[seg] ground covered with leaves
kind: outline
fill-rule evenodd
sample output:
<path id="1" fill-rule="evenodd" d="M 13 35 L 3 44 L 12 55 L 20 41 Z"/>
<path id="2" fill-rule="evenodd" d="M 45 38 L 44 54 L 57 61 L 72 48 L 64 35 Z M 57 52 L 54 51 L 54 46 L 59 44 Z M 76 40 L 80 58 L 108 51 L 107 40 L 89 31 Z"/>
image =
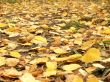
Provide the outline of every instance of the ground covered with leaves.
<path id="1" fill-rule="evenodd" d="M 109 6 L 104 4 L 98 4 L 87 2 L 78 2 L 66 0 L 62 0 L 58 2 L 45 3 L 30 1 L 32 2 L 25 2 L 12 4 L 6 3 L 0 3 L 0 82 L 110 82 L 110 46 L 110 13 Z"/>

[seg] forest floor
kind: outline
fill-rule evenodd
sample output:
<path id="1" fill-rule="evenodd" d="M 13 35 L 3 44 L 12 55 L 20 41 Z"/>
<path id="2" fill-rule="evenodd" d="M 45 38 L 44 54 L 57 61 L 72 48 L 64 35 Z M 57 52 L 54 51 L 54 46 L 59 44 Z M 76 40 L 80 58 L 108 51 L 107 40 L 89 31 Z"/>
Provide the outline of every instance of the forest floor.
<path id="1" fill-rule="evenodd" d="M 5 3 L 0 3 L 0 82 L 110 82 L 110 27 L 110 10 L 108 6 L 103 4 L 101 5 L 93 3 L 85 2 L 74 2 L 76 1 L 64 2 L 67 0 L 60 2 L 49 3 L 27 2 L 17 3 L 13 4 Z"/>

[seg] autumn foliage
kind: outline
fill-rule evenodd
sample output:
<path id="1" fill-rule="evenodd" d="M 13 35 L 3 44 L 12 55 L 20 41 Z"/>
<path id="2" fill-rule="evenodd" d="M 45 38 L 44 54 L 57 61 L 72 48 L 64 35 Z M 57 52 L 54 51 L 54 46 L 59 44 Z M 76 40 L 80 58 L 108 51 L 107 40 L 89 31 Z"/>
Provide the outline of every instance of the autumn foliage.
<path id="1" fill-rule="evenodd" d="M 110 82 L 110 26 L 110 13 L 109 0 L 99 0 L 101 1 L 95 0 L 25 0 L 19 1 L 21 0 L 0 0 L 0 82 Z"/>

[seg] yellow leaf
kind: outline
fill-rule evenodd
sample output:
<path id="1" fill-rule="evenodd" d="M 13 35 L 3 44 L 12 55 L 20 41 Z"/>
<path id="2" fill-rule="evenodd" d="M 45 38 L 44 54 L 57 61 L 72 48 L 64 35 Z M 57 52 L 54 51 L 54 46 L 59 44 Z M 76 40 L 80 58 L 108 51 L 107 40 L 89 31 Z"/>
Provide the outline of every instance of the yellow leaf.
<path id="1" fill-rule="evenodd" d="M 46 62 L 50 59 L 48 57 L 44 57 L 42 58 L 38 58 L 33 60 L 28 63 L 32 64 L 36 64 L 44 62 Z"/>
<path id="2" fill-rule="evenodd" d="M 75 44 L 81 45 L 82 43 L 82 38 L 78 38 L 80 37 L 76 38 L 74 41 L 74 45 Z"/>
<path id="3" fill-rule="evenodd" d="M 33 43 L 40 42 L 47 43 L 47 39 L 41 36 L 35 36 L 32 40 Z"/>
<path id="4" fill-rule="evenodd" d="M 62 15 L 63 16 L 67 16 L 69 14 L 67 12 L 63 12 Z"/>
<path id="5" fill-rule="evenodd" d="M 46 72 L 43 73 L 44 76 L 47 76 L 56 75 L 57 63 L 58 62 L 46 62 L 46 68 L 47 66 Z"/>
<path id="6" fill-rule="evenodd" d="M 76 32 L 76 28 L 74 27 L 70 27 L 70 29 L 68 29 L 68 32 L 72 33 Z"/>
<path id="7" fill-rule="evenodd" d="M 49 76 L 56 75 L 56 70 L 49 70 L 43 73 L 44 76 Z"/>
<path id="8" fill-rule="evenodd" d="M 21 82 L 42 82 L 38 80 L 35 80 L 35 79 L 32 75 L 31 73 L 24 73 L 24 75 L 20 77 Z"/>
<path id="9" fill-rule="evenodd" d="M 88 73 L 92 73 L 95 69 L 96 71 L 96 67 L 89 67 L 85 69 Z"/>
<path id="10" fill-rule="evenodd" d="M 5 30 L 8 32 L 20 32 L 20 28 L 18 27 L 10 27 Z"/>
<path id="11" fill-rule="evenodd" d="M 9 23 L 8 22 L 8 26 L 11 27 L 15 27 L 15 24 Z"/>
<path id="12" fill-rule="evenodd" d="M 6 61 L 6 58 L 4 57 L 0 57 L 0 66 L 5 65 Z"/>
<path id="13" fill-rule="evenodd" d="M 99 79 L 96 77 L 91 75 L 89 76 L 88 77 L 87 82 L 99 82 Z"/>
<path id="14" fill-rule="evenodd" d="M 88 49 L 89 48 L 94 44 L 95 44 L 96 40 L 89 40 L 85 42 L 81 45 L 81 49 L 84 50 Z"/>
<path id="15" fill-rule="evenodd" d="M 110 32 L 110 28 L 107 28 L 102 31 L 101 32 L 102 34 L 106 34 L 107 35 L 108 34 L 109 36 Z"/>
<path id="16" fill-rule="evenodd" d="M 0 53 L 5 53 L 8 52 L 4 49 L 0 48 Z"/>
<path id="17" fill-rule="evenodd" d="M 99 49 L 94 48 L 90 48 L 84 55 L 82 58 L 82 61 L 86 63 L 88 63 L 101 60 L 101 56 L 100 58 L 101 53 L 100 53 Z"/>
<path id="18" fill-rule="evenodd" d="M 74 76 L 73 82 L 83 82 L 83 78 L 81 76 L 75 75 L 77 76 Z"/>
<path id="19" fill-rule="evenodd" d="M 47 70 L 55 70 L 57 67 L 57 62 L 46 62 Z"/>
<path id="20" fill-rule="evenodd" d="M 0 26 L 0 28 L 3 28 L 7 26 L 7 24 L 5 24 L 1 23 Z"/>
<path id="21" fill-rule="evenodd" d="M 59 58 L 57 58 L 54 60 L 58 62 L 59 60 L 59 62 L 62 61 L 70 60 L 75 61 L 79 60 L 82 56 L 81 54 L 73 54 L 75 55 L 71 55 L 67 57 Z"/>
<path id="22" fill-rule="evenodd" d="M 40 26 L 45 29 L 50 29 L 48 25 L 45 24 Z"/>
<path id="23" fill-rule="evenodd" d="M 54 52 L 58 54 L 62 54 L 67 53 L 66 50 L 59 48 L 57 48 L 53 50 Z"/>
<path id="24" fill-rule="evenodd" d="M 10 54 L 10 56 L 17 58 L 20 58 L 21 56 L 21 54 L 19 52 L 15 51 L 11 51 Z"/>
<path id="25" fill-rule="evenodd" d="M 77 69 L 81 67 L 79 64 L 68 64 L 70 65 L 65 65 L 61 68 L 64 70 L 68 71 L 72 71 Z"/>

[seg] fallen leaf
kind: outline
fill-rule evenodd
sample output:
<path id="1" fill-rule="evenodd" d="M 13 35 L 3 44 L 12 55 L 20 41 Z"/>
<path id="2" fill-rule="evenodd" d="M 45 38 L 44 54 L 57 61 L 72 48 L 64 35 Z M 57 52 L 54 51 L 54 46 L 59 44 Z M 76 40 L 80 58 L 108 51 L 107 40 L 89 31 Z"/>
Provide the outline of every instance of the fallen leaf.
<path id="1" fill-rule="evenodd" d="M 61 40 L 62 38 L 58 36 L 54 37 L 53 38 L 54 41 L 51 43 L 53 46 L 60 46 L 62 42 Z"/>
<path id="2" fill-rule="evenodd" d="M 6 58 L 4 57 L 0 57 L 0 66 L 7 64 L 6 63 Z"/>
<path id="3" fill-rule="evenodd" d="M 47 43 L 47 39 L 41 36 L 35 36 L 32 40 L 33 43 L 40 42 Z"/>
<path id="4" fill-rule="evenodd" d="M 31 64 L 36 64 L 46 62 L 50 59 L 47 57 L 43 57 L 45 58 L 37 58 L 29 62 Z"/>
<path id="5" fill-rule="evenodd" d="M 74 40 L 74 44 L 76 44 L 81 45 L 82 43 L 82 38 L 77 38 Z"/>
<path id="6" fill-rule="evenodd" d="M 91 73 L 96 70 L 96 67 L 89 67 L 85 69 L 88 73 Z"/>
<path id="7" fill-rule="evenodd" d="M 1 23 L 0 24 L 0 28 L 3 28 L 7 26 L 7 24 Z"/>
<path id="8" fill-rule="evenodd" d="M 20 32 L 20 28 L 18 27 L 10 27 L 6 29 L 6 32 Z"/>
<path id="9" fill-rule="evenodd" d="M 79 69 L 80 74 L 84 76 L 84 77 L 88 75 L 87 71 L 86 71 L 83 69 Z"/>
<path id="10" fill-rule="evenodd" d="M 77 69 L 81 67 L 79 64 L 70 64 L 68 65 L 64 65 L 62 68 L 63 70 L 68 71 L 72 71 Z"/>
<path id="11" fill-rule="evenodd" d="M 8 43 L 8 45 L 7 45 L 9 49 L 13 50 L 14 49 L 19 45 L 15 44 L 17 43 L 12 42 Z"/>
<path id="12" fill-rule="evenodd" d="M 54 75 L 56 75 L 56 70 L 50 70 L 43 73 L 43 75 L 47 77 Z"/>
<path id="13" fill-rule="evenodd" d="M 65 50 L 61 48 L 57 48 L 53 50 L 54 52 L 58 54 L 62 54 L 67 53 L 66 50 Z"/>
<path id="14" fill-rule="evenodd" d="M 15 24 L 11 23 L 8 23 L 8 26 L 11 27 L 15 27 Z"/>
<path id="15" fill-rule="evenodd" d="M 4 71 L 3 75 L 7 77 L 13 78 L 17 78 L 22 75 L 22 72 L 17 71 L 15 68 L 12 68 L 8 69 L 4 70 Z"/>
<path id="16" fill-rule="evenodd" d="M 75 75 L 73 81 L 74 82 L 83 82 L 83 78 L 81 76 Z"/>
<path id="17" fill-rule="evenodd" d="M 46 62 L 47 70 L 56 70 L 57 66 L 57 62 Z"/>
<path id="18" fill-rule="evenodd" d="M 20 34 L 16 32 L 15 33 L 11 32 L 7 32 L 7 34 L 8 34 L 10 38 L 19 36 Z"/>
<path id="19" fill-rule="evenodd" d="M 97 68 L 105 69 L 104 68 L 106 67 L 98 63 L 93 63 L 92 65 Z"/>
<path id="20" fill-rule="evenodd" d="M 96 77 L 92 75 L 89 75 L 87 79 L 87 82 L 99 82 L 99 79 Z"/>
<path id="21" fill-rule="evenodd" d="M 50 29 L 48 25 L 45 24 L 40 26 L 44 29 Z"/>
<path id="22" fill-rule="evenodd" d="M 76 32 L 76 28 L 74 27 L 70 27 L 70 29 L 66 30 L 71 33 L 72 33 Z"/>
<path id="23" fill-rule="evenodd" d="M 73 74 L 68 74 L 64 76 L 67 78 L 66 79 L 65 82 L 73 82 L 73 79 L 75 75 Z"/>
<path id="24" fill-rule="evenodd" d="M 83 57 L 82 55 L 82 61 L 86 63 L 88 63 L 101 60 L 101 54 L 99 50 L 99 49 L 94 48 L 90 48 L 84 55 Z"/>
<path id="25" fill-rule="evenodd" d="M 95 44 L 96 40 L 89 40 L 87 41 L 83 43 L 82 42 L 81 49 L 84 50 L 85 50 L 89 48 L 94 44 Z"/>
<path id="26" fill-rule="evenodd" d="M 67 57 L 57 58 L 55 58 L 55 61 L 60 62 L 58 61 L 63 61 L 70 60 L 74 61 L 81 60 L 79 59 L 83 56 L 80 54 L 73 54 L 75 55 L 71 55 Z"/>
<path id="27" fill-rule="evenodd" d="M 68 13 L 67 12 L 63 12 L 62 15 L 63 17 L 64 15 L 64 17 L 68 15 Z"/>
<path id="28" fill-rule="evenodd" d="M 18 64 L 19 60 L 20 59 L 12 58 L 7 58 L 6 61 L 6 65 L 9 66 L 16 66 Z"/>
<path id="29" fill-rule="evenodd" d="M 7 53 L 7 50 L 0 48 L 0 53 Z"/>
<path id="30" fill-rule="evenodd" d="M 33 74 L 26 72 L 28 73 L 24 73 L 23 76 L 20 77 L 21 82 L 42 82 L 40 81 L 35 79 L 32 75 Z"/>
<path id="31" fill-rule="evenodd" d="M 110 58 L 108 58 L 101 61 L 105 63 L 110 62 Z"/>
<path id="32" fill-rule="evenodd" d="M 32 26 L 27 29 L 28 31 L 28 32 L 32 33 L 36 32 L 37 29 L 36 26 Z"/>
<path id="33" fill-rule="evenodd" d="M 103 34 L 110 35 L 110 28 L 107 28 L 103 30 L 100 32 Z"/>
<path id="34" fill-rule="evenodd" d="M 46 62 L 46 66 L 47 68 L 45 72 L 44 71 L 43 75 L 46 76 L 56 75 L 57 70 L 56 72 L 57 64 L 57 62 Z"/>
<path id="35" fill-rule="evenodd" d="M 20 58 L 21 56 L 21 54 L 19 52 L 15 51 L 11 51 L 10 54 L 10 56 L 17 58 Z"/>

